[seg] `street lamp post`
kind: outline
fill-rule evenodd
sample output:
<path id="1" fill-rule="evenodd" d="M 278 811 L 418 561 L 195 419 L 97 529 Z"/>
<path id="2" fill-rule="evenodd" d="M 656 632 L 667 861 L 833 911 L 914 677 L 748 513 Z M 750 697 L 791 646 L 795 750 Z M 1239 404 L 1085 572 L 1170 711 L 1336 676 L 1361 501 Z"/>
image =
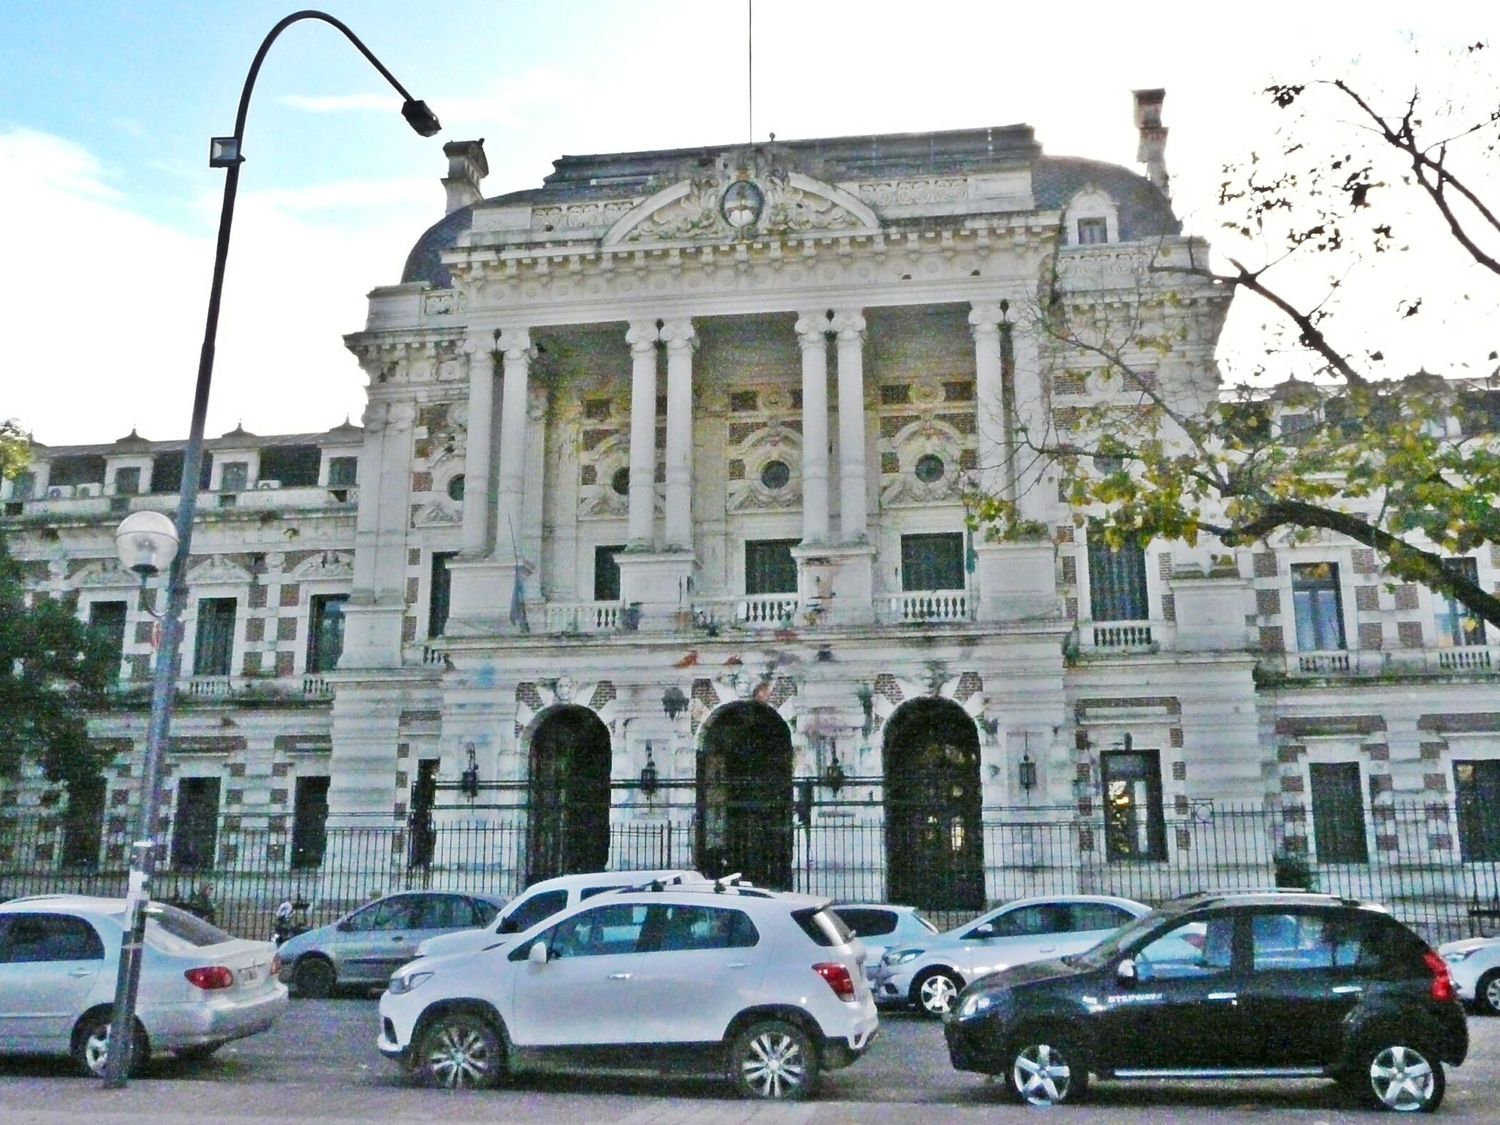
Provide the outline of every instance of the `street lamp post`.
<path id="1" fill-rule="evenodd" d="M 209 166 L 227 169 L 213 272 L 197 378 L 189 439 L 184 454 L 176 524 L 178 548 L 169 570 L 166 606 L 153 671 L 151 707 L 125 918 L 104 1084 L 108 1088 L 124 1087 L 133 1055 L 135 1012 L 146 918 L 144 909 L 154 868 L 161 767 L 167 742 L 181 653 L 182 619 L 187 599 L 187 575 L 202 456 L 206 412 L 213 367 L 218 319 L 242 154 L 243 133 L 254 83 L 270 46 L 285 28 L 303 19 L 318 19 L 341 31 L 403 98 L 402 116 L 421 137 L 439 132 L 440 122 L 423 101 L 416 100 L 343 22 L 321 11 L 303 10 L 284 17 L 265 37 L 249 68 L 240 98 L 233 136 L 212 138 Z"/>

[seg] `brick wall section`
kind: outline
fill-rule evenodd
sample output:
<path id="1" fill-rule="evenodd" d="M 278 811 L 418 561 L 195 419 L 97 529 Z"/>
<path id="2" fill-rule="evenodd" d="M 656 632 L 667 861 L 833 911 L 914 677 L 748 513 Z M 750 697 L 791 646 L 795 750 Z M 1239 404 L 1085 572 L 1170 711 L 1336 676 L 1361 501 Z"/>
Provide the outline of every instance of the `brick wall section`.
<path id="1" fill-rule="evenodd" d="M 250 616 L 245 623 L 245 639 L 247 643 L 261 643 L 264 639 L 265 618 L 258 616 Z"/>
<path id="2" fill-rule="evenodd" d="M 1280 591 L 1275 589 L 1257 588 L 1255 592 L 1256 615 L 1263 617 L 1272 617 L 1279 616 L 1281 609 L 1281 598 Z"/>
<path id="3" fill-rule="evenodd" d="M 1380 611 L 1380 587 L 1375 585 L 1361 585 L 1356 587 L 1355 594 L 1356 608 L 1361 611 L 1376 612 Z"/>
<path id="4" fill-rule="evenodd" d="M 1375 551 L 1369 548 L 1356 548 L 1351 552 L 1353 568 L 1356 574 L 1371 574 L 1378 573 L 1378 564 Z"/>
<path id="5" fill-rule="evenodd" d="M 1378 650 L 1384 648 L 1384 632 L 1383 625 L 1378 622 L 1359 623 L 1358 630 L 1358 644 L 1361 649 Z"/>
<path id="6" fill-rule="evenodd" d="M 1161 598 L 1163 619 L 1170 622 L 1175 622 L 1175 595 L 1165 594 Z"/>
<path id="7" fill-rule="evenodd" d="M 279 605 L 284 608 L 297 607 L 300 603 L 300 585 L 296 583 L 290 583 L 281 585 Z"/>
<path id="8" fill-rule="evenodd" d="M 1397 587 L 1394 593 L 1395 608 L 1399 611 L 1406 612 L 1419 610 L 1418 586 L 1410 584 L 1405 584 Z"/>
<path id="9" fill-rule="evenodd" d="M 1285 642 L 1282 628 L 1278 626 L 1263 626 L 1258 629 L 1260 651 L 1267 653 L 1280 653 L 1285 651 Z"/>
<path id="10" fill-rule="evenodd" d="M 1419 649 L 1424 646 L 1422 622 L 1412 621 L 1397 622 L 1398 643 L 1401 648 L 1410 649 Z"/>
<path id="11" fill-rule="evenodd" d="M 1260 552 L 1253 555 L 1253 569 L 1254 577 L 1261 578 L 1273 578 L 1277 576 L 1277 557 L 1274 552 Z"/>

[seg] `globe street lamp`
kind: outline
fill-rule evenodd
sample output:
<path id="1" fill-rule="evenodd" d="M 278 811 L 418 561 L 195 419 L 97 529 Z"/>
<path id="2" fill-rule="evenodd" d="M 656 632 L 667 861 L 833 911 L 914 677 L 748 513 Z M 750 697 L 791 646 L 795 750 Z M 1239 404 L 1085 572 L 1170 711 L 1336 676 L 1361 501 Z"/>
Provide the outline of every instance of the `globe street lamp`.
<path id="1" fill-rule="evenodd" d="M 208 395 L 211 382 L 218 318 L 240 168 L 244 160 L 242 142 L 252 88 L 269 47 L 286 27 L 305 19 L 316 19 L 335 27 L 353 44 L 403 98 L 402 115 L 416 132 L 425 137 L 438 133 L 441 123 L 423 101 L 416 100 L 343 22 L 321 11 L 303 10 L 283 18 L 268 33 L 254 57 L 243 86 L 233 136 L 212 138 L 209 165 L 227 171 L 189 438 L 185 450 L 175 529 L 177 548 L 170 560 L 166 605 L 153 670 L 151 707 L 126 907 L 125 934 L 122 943 L 104 1083 L 107 1088 L 123 1088 L 133 1055 L 135 1012 L 146 918 L 144 908 L 154 867 L 161 768 L 167 742 L 180 658 L 183 613 L 187 599 L 186 580 L 200 472 Z M 145 576 L 142 565 L 158 566 L 168 558 L 159 542 L 149 560 L 138 554 L 125 558 L 125 549 L 134 550 L 140 537 L 126 534 L 127 519 L 116 536 L 123 563 Z"/>

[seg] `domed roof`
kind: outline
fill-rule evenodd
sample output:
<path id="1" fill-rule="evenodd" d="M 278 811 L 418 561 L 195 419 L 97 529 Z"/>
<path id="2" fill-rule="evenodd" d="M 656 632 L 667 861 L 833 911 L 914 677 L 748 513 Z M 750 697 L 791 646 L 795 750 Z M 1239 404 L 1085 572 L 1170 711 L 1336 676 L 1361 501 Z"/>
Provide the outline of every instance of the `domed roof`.
<path id="1" fill-rule="evenodd" d="M 1031 165 L 1033 203 L 1038 211 L 1062 210 L 1077 192 L 1090 186 L 1105 192 L 1116 204 L 1119 239 L 1129 241 L 1179 234 L 1181 227 L 1166 196 L 1144 177 L 1121 166 L 1081 158 L 1044 156 L 1029 125 L 1015 125 L 934 133 L 875 135 L 774 143 L 757 149 L 813 177 L 832 183 L 890 176 L 967 175 Z M 637 198 L 743 152 L 743 145 L 628 153 L 560 157 L 541 187 L 504 194 L 453 211 L 424 232 L 407 256 L 401 282 L 426 282 L 438 288 L 450 288 L 453 280 L 440 259 L 471 227 L 478 209 L 530 204 L 543 205 Z"/>

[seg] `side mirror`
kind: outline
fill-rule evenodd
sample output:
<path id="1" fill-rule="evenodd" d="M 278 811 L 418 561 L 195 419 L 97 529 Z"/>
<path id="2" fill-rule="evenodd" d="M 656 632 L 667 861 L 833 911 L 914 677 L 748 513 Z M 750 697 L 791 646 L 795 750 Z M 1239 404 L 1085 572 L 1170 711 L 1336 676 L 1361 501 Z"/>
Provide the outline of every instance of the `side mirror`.
<path id="1" fill-rule="evenodd" d="M 1138 979 L 1137 965 L 1134 959 L 1126 958 L 1119 963 L 1116 969 L 1117 978 L 1125 985 L 1134 985 Z"/>
<path id="2" fill-rule="evenodd" d="M 528 954 L 528 961 L 534 965 L 543 965 L 547 963 L 549 955 L 545 942 L 538 940 L 531 945 Z"/>
<path id="3" fill-rule="evenodd" d="M 990 938 L 996 936 L 995 926 L 991 923 L 984 923 L 977 927 L 974 932 L 977 937 L 982 938 Z"/>
<path id="4" fill-rule="evenodd" d="M 502 919 L 497 930 L 498 933 L 507 934 L 519 932 L 521 927 L 512 917 L 507 917 Z"/>
<path id="5" fill-rule="evenodd" d="M 354 928 L 353 923 L 349 920 L 343 920 L 336 924 L 336 929 L 341 932 L 351 932 Z"/>

